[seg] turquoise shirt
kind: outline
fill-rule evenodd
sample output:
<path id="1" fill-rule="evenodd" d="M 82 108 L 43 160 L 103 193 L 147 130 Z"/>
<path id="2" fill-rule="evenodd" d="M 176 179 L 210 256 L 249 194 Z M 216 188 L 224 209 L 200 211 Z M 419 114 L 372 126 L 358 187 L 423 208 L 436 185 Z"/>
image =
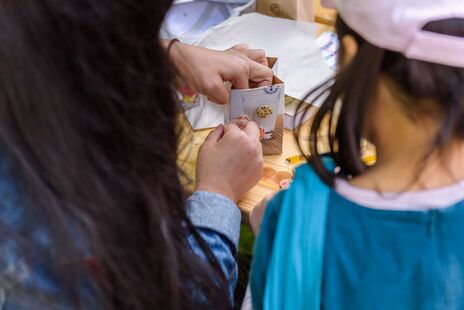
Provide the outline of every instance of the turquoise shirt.
<path id="1" fill-rule="evenodd" d="M 421 211 L 391 211 L 366 208 L 342 197 L 334 189 L 330 190 L 325 231 L 321 296 L 321 309 L 464 309 L 464 218 L 464 200 L 444 208 Z M 255 253 L 253 267 L 257 267 L 251 282 L 254 310 L 263 309 L 263 301 L 256 296 L 263 296 L 265 286 L 259 273 L 266 270 L 272 247 L 260 247 L 269 253 Z M 278 202 L 288 193 L 283 192 L 277 196 L 266 212 L 265 218 L 266 232 L 272 237 L 277 226 L 281 206 Z M 283 283 L 283 287 L 299 287 L 291 283 Z M 301 247 L 301 255 L 312 249 Z M 298 208 L 319 206 L 302 205 Z"/>
<path id="2" fill-rule="evenodd" d="M 327 220 L 322 295 L 322 307 L 329 309 L 464 309 L 464 201 L 444 209 L 425 211 L 398 211 L 376 210 L 359 206 L 332 191 Z"/>

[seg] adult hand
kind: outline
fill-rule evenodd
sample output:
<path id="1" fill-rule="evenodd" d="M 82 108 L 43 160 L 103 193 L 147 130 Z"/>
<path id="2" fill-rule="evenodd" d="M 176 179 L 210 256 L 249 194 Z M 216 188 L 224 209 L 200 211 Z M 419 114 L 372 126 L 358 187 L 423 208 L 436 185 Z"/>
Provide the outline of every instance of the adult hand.
<path id="1" fill-rule="evenodd" d="M 170 53 L 170 57 L 180 74 L 189 84 L 195 90 L 205 95 L 211 100 L 220 104 L 224 104 L 228 102 L 229 98 L 229 93 L 225 87 L 223 82 L 230 82 L 235 88 L 242 89 L 249 88 L 249 81 L 258 86 L 266 86 L 272 84 L 273 71 L 267 67 L 267 63 L 264 51 L 251 49 L 245 45 L 238 45 L 225 51 L 218 51 L 176 42 L 172 47 Z"/>
<path id="2" fill-rule="evenodd" d="M 239 44 L 234 46 L 227 50 L 228 51 L 233 51 L 238 52 L 246 56 L 250 59 L 267 67 L 268 67 L 268 63 L 266 55 L 263 49 L 250 49 L 250 47 L 246 44 Z"/>
<path id="3" fill-rule="evenodd" d="M 196 179 L 196 191 L 205 191 L 218 193 L 224 195 L 235 202 L 237 201 L 258 182 L 262 175 L 263 163 L 262 147 L 259 138 L 259 131 L 258 127 L 254 122 L 246 120 L 238 120 L 230 123 L 225 127 L 221 125 L 212 131 L 206 139 L 199 152 L 197 164 Z"/>

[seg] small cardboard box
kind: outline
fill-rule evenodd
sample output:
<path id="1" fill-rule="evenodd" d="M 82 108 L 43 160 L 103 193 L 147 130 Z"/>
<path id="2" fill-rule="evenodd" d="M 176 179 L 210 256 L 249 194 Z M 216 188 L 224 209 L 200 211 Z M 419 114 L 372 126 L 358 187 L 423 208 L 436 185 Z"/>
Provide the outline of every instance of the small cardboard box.
<path id="1" fill-rule="evenodd" d="M 299 21 L 312 22 L 314 21 L 314 2 L 310 0 L 257 0 L 257 6 L 256 11 L 259 13 L 274 17 L 286 18 Z"/>
<path id="2" fill-rule="evenodd" d="M 262 87 L 247 89 L 231 89 L 230 102 L 225 108 L 225 122 L 241 117 L 245 115 L 251 120 L 257 123 L 260 127 L 263 150 L 264 155 L 276 155 L 282 153 L 283 143 L 283 124 L 285 100 L 285 84 L 278 78 L 274 75 L 272 85 Z M 277 58 L 268 57 L 268 64 L 271 69 L 275 69 L 277 62 Z"/>

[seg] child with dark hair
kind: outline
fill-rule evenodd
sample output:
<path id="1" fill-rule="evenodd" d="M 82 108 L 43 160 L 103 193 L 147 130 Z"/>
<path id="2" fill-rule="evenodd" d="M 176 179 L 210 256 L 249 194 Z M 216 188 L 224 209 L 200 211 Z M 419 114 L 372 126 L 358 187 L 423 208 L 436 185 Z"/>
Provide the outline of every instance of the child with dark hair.
<path id="1" fill-rule="evenodd" d="M 340 70 L 334 79 L 315 90 L 312 94 L 329 94 L 314 119 L 310 134 L 310 163 L 300 167 L 290 188 L 279 193 L 269 202 L 260 228 L 251 275 L 251 287 L 254 309 L 462 309 L 464 305 L 464 164 L 464 3 L 460 0 L 378 0 L 374 1 L 338 0 L 334 2 L 339 13 L 336 29 L 341 43 Z M 376 147 L 377 161 L 371 168 L 362 163 L 360 142 L 364 137 Z M 328 135 L 331 152 L 327 157 L 321 155 L 317 147 L 318 136 Z M 329 118 L 329 127 L 322 127 L 323 120 Z"/>

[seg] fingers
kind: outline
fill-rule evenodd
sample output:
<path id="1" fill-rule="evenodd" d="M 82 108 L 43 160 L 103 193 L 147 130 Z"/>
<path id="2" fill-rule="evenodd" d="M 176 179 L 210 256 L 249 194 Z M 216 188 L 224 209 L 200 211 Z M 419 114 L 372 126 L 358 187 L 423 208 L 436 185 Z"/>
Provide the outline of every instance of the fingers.
<path id="1" fill-rule="evenodd" d="M 235 132 L 240 132 L 242 131 L 241 127 L 242 125 L 240 120 L 231 120 L 225 127 L 224 132 L 224 136 L 232 134 Z"/>
<path id="2" fill-rule="evenodd" d="M 237 64 L 231 76 L 229 76 L 229 80 L 233 80 L 232 81 L 233 86 L 237 89 L 246 89 L 250 87 L 250 83 L 256 87 L 267 86 L 272 85 L 273 77 L 273 71 L 268 67 L 258 63 L 248 58 L 244 58 L 242 64 Z M 227 80 L 227 76 L 224 74 L 223 79 Z"/>
<path id="3" fill-rule="evenodd" d="M 225 129 L 223 125 L 220 125 L 210 132 L 205 140 L 205 144 L 206 143 L 218 142 L 221 139 L 224 134 Z"/>
<path id="4" fill-rule="evenodd" d="M 249 79 L 250 81 L 249 75 L 250 69 L 249 71 L 249 66 L 247 61 L 243 61 L 243 65 L 237 66 L 237 70 L 235 76 L 235 81 L 232 82 L 233 86 L 237 89 L 248 89 L 249 87 Z"/>
<path id="5" fill-rule="evenodd" d="M 253 82 L 253 84 L 259 86 L 257 87 L 272 85 L 273 73 L 269 67 L 265 51 L 261 49 L 250 49 L 248 45 L 244 44 L 240 44 L 232 47 L 230 50 L 234 51 L 246 56 L 245 60 L 247 60 L 247 73 L 249 81 Z M 237 76 L 238 79 L 234 85 L 237 88 L 241 89 L 249 87 L 248 82 L 243 81 L 245 76 L 243 71 L 240 76 Z"/>
<path id="6" fill-rule="evenodd" d="M 260 131 L 258 125 L 254 122 L 246 118 L 240 118 L 230 121 L 227 125 L 225 131 L 228 132 L 234 131 L 238 129 L 242 131 L 251 138 L 256 139 L 259 141 Z"/>
<path id="7" fill-rule="evenodd" d="M 239 118 L 232 120 L 227 125 L 232 124 L 238 127 L 239 129 L 244 130 L 247 125 L 248 122 L 250 121 L 249 118 L 245 118 L 239 117 Z"/>
<path id="8" fill-rule="evenodd" d="M 247 135 L 253 138 L 257 138 L 259 142 L 259 139 L 260 133 L 258 125 L 254 122 L 250 121 L 248 121 L 245 126 L 243 130 Z"/>
<path id="9" fill-rule="evenodd" d="M 272 79 L 270 83 L 268 80 L 265 80 L 256 84 L 258 85 L 255 87 L 259 88 L 258 87 L 268 86 L 272 85 Z"/>
<path id="10" fill-rule="evenodd" d="M 222 54 L 215 62 L 221 63 L 220 69 L 216 75 L 205 74 L 202 78 L 202 81 L 209 81 L 202 83 L 198 91 L 206 95 L 210 100 L 219 104 L 226 104 L 229 100 L 229 93 L 223 83 L 228 80 L 237 89 L 246 89 L 250 88 L 250 82 L 253 87 L 267 86 L 272 84 L 273 74 L 272 70 L 267 66 L 267 62 L 264 50 L 252 50 L 245 44 L 241 44 L 230 49 L 228 59 L 224 58 Z"/>
<path id="11" fill-rule="evenodd" d="M 246 44 L 238 44 L 229 49 L 232 50 L 239 52 L 243 54 L 252 60 L 266 66 L 268 66 L 268 64 L 265 51 L 261 49 L 250 49 L 248 45 Z"/>
<path id="12" fill-rule="evenodd" d="M 226 93 L 219 92 L 221 93 L 216 93 L 215 95 L 211 95 L 207 97 L 208 100 L 212 102 L 216 103 L 220 105 L 224 105 L 228 103 L 229 101 L 229 95 L 226 91 Z"/>
<path id="13" fill-rule="evenodd" d="M 240 52 L 245 52 L 249 50 L 250 49 L 248 45 L 246 44 L 238 44 L 234 46 L 229 49 L 232 50 Z"/>
<path id="14" fill-rule="evenodd" d="M 266 56 L 265 51 L 260 49 L 251 49 L 246 52 L 246 56 L 252 60 L 265 66 L 268 67 L 268 62 Z"/>
<path id="15" fill-rule="evenodd" d="M 273 71 L 268 67 L 251 60 L 250 59 L 248 63 L 249 65 L 249 79 L 254 82 L 258 83 L 259 86 L 267 86 L 272 85 L 273 75 Z"/>
<path id="16" fill-rule="evenodd" d="M 229 93 L 225 86 L 223 81 L 221 77 L 219 76 L 213 81 L 204 88 L 205 89 L 200 90 L 201 93 L 209 95 L 208 96 L 209 100 L 219 104 L 226 104 L 229 100 Z"/>

